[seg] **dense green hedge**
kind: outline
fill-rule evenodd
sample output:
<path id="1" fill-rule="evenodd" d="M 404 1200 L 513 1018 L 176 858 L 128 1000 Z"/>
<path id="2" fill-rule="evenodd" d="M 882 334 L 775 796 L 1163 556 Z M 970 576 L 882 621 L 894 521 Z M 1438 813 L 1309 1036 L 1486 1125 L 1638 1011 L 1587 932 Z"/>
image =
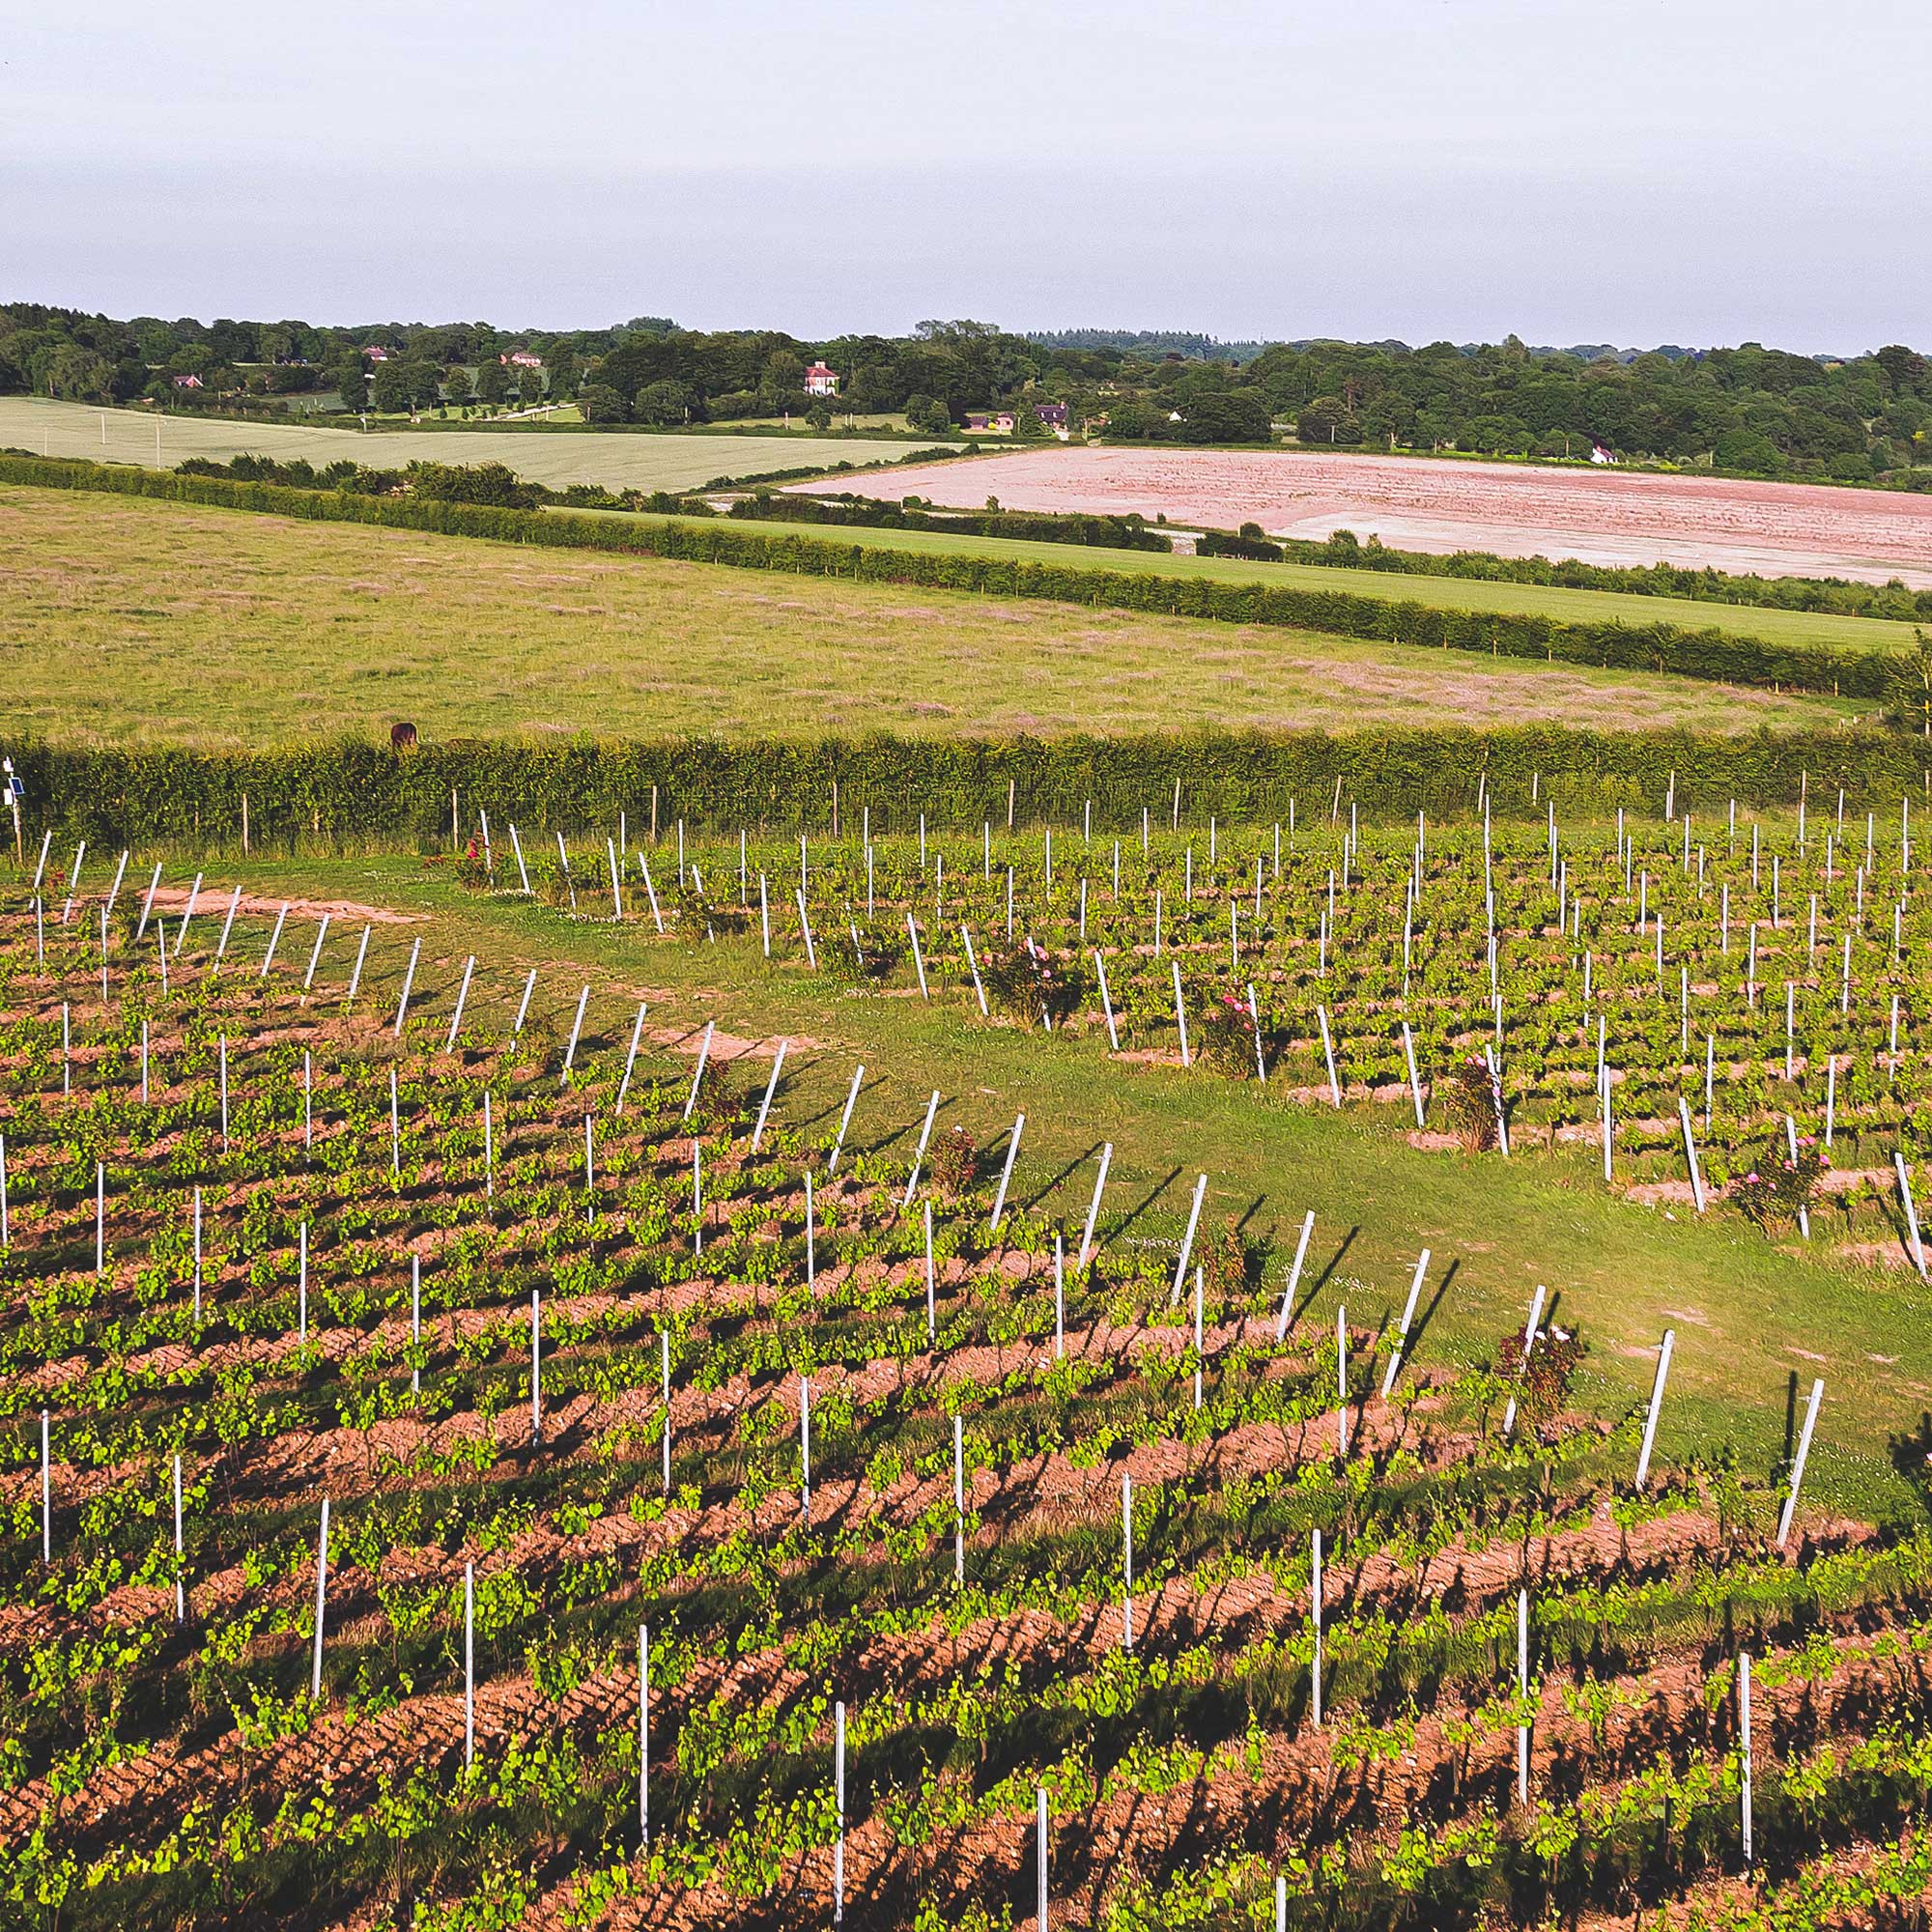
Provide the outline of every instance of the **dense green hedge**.
<path id="1" fill-rule="evenodd" d="M 238 838 L 244 792 L 255 840 L 270 846 L 299 839 L 448 841 L 453 788 L 466 829 L 483 808 L 496 827 L 613 830 L 621 810 L 637 834 L 648 829 L 654 784 L 660 824 L 830 829 L 835 781 L 843 831 L 854 831 L 868 807 L 875 831 L 906 833 L 923 810 L 936 830 L 1005 822 L 1010 782 L 1016 824 L 1078 825 L 1091 799 L 1096 831 L 1138 831 L 1143 807 L 1165 825 L 1179 780 L 1184 823 L 1287 820 L 1292 797 L 1303 824 L 1326 815 L 1336 788 L 1370 813 L 1468 813 L 1485 771 L 1498 813 L 1535 814 L 1552 794 L 1569 810 L 1662 811 L 1672 773 L 1679 806 L 1719 818 L 1730 797 L 1755 807 L 1794 802 L 1806 773 L 1815 810 L 1825 810 L 1841 784 L 1858 810 L 1893 810 L 1902 791 L 1925 800 L 1925 741 L 1870 733 L 1711 737 L 1683 732 L 1607 734 L 1543 726 L 1358 733 L 1208 734 L 1001 741 L 868 737 L 853 741 L 492 741 L 422 746 L 407 753 L 351 739 L 245 753 L 14 748 L 29 825 L 112 846 L 173 838 L 222 844 Z"/>
<path id="2" fill-rule="evenodd" d="M 1833 691 L 1858 698 L 1882 698 L 1890 651 L 1809 643 L 1781 644 L 1708 629 L 1692 631 L 1663 624 L 1568 623 L 1530 614 L 1467 612 L 1335 592 L 1098 570 L 1081 564 L 909 554 L 812 537 L 736 530 L 725 523 L 634 526 L 617 519 L 283 488 L 74 461 L 0 456 L 0 481 L 178 499 L 320 520 L 361 523 L 557 547 L 638 554 L 759 569 L 1019 596 L 1588 666 L 1661 672 L 1751 686 Z"/>

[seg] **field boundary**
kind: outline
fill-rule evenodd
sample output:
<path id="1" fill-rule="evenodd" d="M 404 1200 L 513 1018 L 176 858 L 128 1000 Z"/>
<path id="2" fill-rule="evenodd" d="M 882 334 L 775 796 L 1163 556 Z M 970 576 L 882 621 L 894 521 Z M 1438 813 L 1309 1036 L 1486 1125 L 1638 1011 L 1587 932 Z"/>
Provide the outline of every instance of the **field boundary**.
<path id="1" fill-rule="evenodd" d="M 920 554 L 788 534 L 777 537 L 679 520 L 633 532 L 600 518 L 551 509 L 530 511 L 244 483 L 72 460 L 0 456 L 0 483 L 184 501 L 319 521 L 354 523 L 565 549 L 591 550 L 735 567 L 989 594 L 1300 631 L 1399 644 L 1878 700 L 1898 659 L 1896 651 L 1769 642 L 1711 628 L 1692 631 L 1670 625 L 1578 624 L 1531 614 L 1456 611 L 1407 600 L 1097 570 L 1067 564 Z"/>
<path id="2" fill-rule="evenodd" d="M 1482 732 L 1461 727 L 1334 735 L 1317 731 L 938 740 L 874 734 L 853 740 L 468 740 L 398 750 L 350 737 L 246 752 L 80 749 L 16 743 L 12 757 L 26 789 L 25 833 L 32 843 L 46 830 L 97 843 L 175 840 L 215 849 L 240 843 L 245 822 L 256 848 L 270 851 L 319 842 L 412 840 L 423 850 L 448 850 L 453 823 L 473 827 L 477 811 L 544 831 L 613 831 L 623 813 L 633 827 L 782 827 L 835 835 L 868 818 L 873 831 L 910 832 L 923 813 L 933 828 L 1083 823 L 1118 836 L 1165 825 L 1178 810 L 1190 821 L 1317 823 L 1333 810 L 1441 816 L 1474 810 L 1481 782 L 1496 815 L 1539 818 L 1552 801 L 1567 812 L 1694 810 L 1721 815 L 1728 800 L 1758 809 L 1843 792 L 1859 811 L 1932 795 L 1926 742 L 1901 735 L 1770 732 L 1731 738 L 1687 731 L 1610 733 L 1520 725 Z"/>

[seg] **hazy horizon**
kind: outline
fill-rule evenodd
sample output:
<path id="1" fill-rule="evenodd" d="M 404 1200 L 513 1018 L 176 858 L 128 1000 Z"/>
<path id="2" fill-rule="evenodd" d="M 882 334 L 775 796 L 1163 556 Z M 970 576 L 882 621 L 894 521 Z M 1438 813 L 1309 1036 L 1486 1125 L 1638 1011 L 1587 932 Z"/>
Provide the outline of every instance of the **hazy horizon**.
<path id="1" fill-rule="evenodd" d="M 687 17 L 593 1 L 537 30 L 509 7 L 347 5 L 298 46 L 273 40 L 233 0 L 189 0 L 164 17 L 106 0 L 81 17 L 21 23 L 0 64 L 1 262 L 11 297 L 109 313 L 352 322 L 486 318 L 508 327 L 584 327 L 658 313 L 692 327 L 774 327 L 803 337 L 904 332 L 924 316 L 970 316 L 1013 327 L 1185 328 L 1227 339 L 1479 340 L 1705 347 L 1745 341 L 1833 355 L 1932 337 L 1932 263 L 1914 245 L 1932 140 L 1920 102 L 1931 64 L 1921 14 L 1891 0 L 1854 0 L 1822 32 L 1812 9 L 1724 0 L 1634 0 L 1611 15 L 1573 0 L 1364 0 L 1349 11 L 1226 4 L 1125 26 L 1098 7 L 838 0 L 811 13 L 740 0 Z"/>

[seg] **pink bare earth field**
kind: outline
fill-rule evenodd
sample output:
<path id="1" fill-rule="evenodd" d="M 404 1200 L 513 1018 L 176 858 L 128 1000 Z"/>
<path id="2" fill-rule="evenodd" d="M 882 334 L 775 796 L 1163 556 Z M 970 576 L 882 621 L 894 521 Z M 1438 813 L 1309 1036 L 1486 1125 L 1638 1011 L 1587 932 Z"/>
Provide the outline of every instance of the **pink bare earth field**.
<path id="1" fill-rule="evenodd" d="M 1300 453 L 1133 449 L 1055 444 L 988 458 L 905 468 L 881 480 L 880 494 L 915 495 L 953 507 L 979 507 L 991 495 L 1009 509 L 1088 513 L 1164 512 L 1172 522 L 1230 528 L 1252 520 L 1273 535 L 1319 539 L 1343 526 L 1399 548 L 1440 554 L 1468 550 L 1617 564 L 1666 562 L 1736 573 L 1845 578 L 1932 587 L 1932 496 L 1596 469 L 1528 469 L 1450 460 Z M 823 483 L 791 486 L 823 492 Z"/>

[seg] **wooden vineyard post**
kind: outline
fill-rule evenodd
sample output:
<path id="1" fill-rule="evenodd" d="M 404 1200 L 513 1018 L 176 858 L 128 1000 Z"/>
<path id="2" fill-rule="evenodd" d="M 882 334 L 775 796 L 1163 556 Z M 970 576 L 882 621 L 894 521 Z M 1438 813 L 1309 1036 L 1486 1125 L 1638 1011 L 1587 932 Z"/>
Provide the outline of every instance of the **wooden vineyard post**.
<path id="1" fill-rule="evenodd" d="M 843 1143 L 865 1072 L 865 1065 L 861 1064 L 856 1066 L 835 1142 L 827 1165 L 828 1179 L 836 1173 Z"/>
<path id="2" fill-rule="evenodd" d="M 573 1067 L 590 990 L 586 982 L 581 990 L 559 1078 L 559 1088 L 567 1087 Z"/>
<path id="3" fill-rule="evenodd" d="M 1131 1650 L 1132 1645 L 1133 1538 L 1132 1533 L 1132 1486 L 1130 1473 L 1123 1471 L 1122 1481 L 1122 1520 L 1123 1587 L 1122 1648 Z"/>
<path id="4" fill-rule="evenodd" d="M 1294 1257 L 1284 1291 L 1275 1329 L 1275 1339 L 1278 1345 L 1284 1338 L 1292 1316 L 1294 1295 L 1298 1285 L 1315 1223 L 1315 1212 L 1311 1209 L 1306 1212 L 1297 1241 Z"/>
<path id="5" fill-rule="evenodd" d="M 1421 1130 L 1425 1124 L 1425 1112 L 1410 1025 L 1406 1019 L 1403 1023 L 1404 1043 L 1417 1130 Z"/>
<path id="6" fill-rule="evenodd" d="M 1674 1329 L 1666 1329 L 1662 1338 L 1652 1392 L 1647 1409 L 1635 1477 L 1635 1487 L 1640 1492 L 1646 1486 L 1657 1427 L 1674 1348 Z"/>
<path id="7" fill-rule="evenodd" d="M 715 1028 L 715 1022 L 707 1021 L 693 1080 L 681 1117 L 682 1122 L 689 1122 L 697 1098 Z"/>
<path id="8" fill-rule="evenodd" d="M 1688 1101 L 1680 1094 L 1679 1106 L 1680 1122 L 1696 1212 L 1701 1215 L 1705 1210 L 1706 1203 L 1705 1193 L 1693 1140 Z"/>
<path id="9" fill-rule="evenodd" d="M 327 1568 L 330 1502 L 326 1494 L 322 1500 L 318 1551 L 311 1680 L 311 1700 L 319 1702 L 321 1698 Z"/>
<path id="10" fill-rule="evenodd" d="M 467 1773 L 472 1768 L 474 1751 L 474 1675 L 473 1643 L 474 1573 L 473 1562 L 467 1561 L 465 1567 L 464 1603 L 465 1745 L 464 1764 Z"/>
<path id="11" fill-rule="evenodd" d="M 1345 1305 L 1338 1305 L 1336 1327 L 1338 1408 L 1338 1455 L 1346 1459 L 1349 1443 L 1348 1426 L 1349 1405 L 1348 1359 L 1348 1336 Z"/>
<path id="12" fill-rule="evenodd" d="M 416 1350 L 420 1346 L 420 1254 L 412 1252 L 411 1258 L 411 1306 L 412 1349 Z M 417 1396 L 420 1392 L 419 1368 L 412 1360 L 412 1394 Z"/>
<path id="13" fill-rule="evenodd" d="M 989 1017 L 989 1010 L 972 944 L 969 928 L 963 923 L 960 929 L 982 1017 Z"/>
<path id="14" fill-rule="evenodd" d="M 345 999 L 345 1007 L 353 1009 L 366 958 L 373 926 L 365 924 Z"/>
<path id="15" fill-rule="evenodd" d="M 939 1090 L 932 1090 L 927 1110 L 917 1146 L 905 1192 L 900 1203 L 901 1211 L 909 1207 L 915 1192 L 940 1097 Z"/>
<path id="16" fill-rule="evenodd" d="M 846 1707 L 841 1699 L 835 1702 L 835 1804 L 837 1833 L 834 1849 L 834 1924 L 842 1923 L 844 1882 Z"/>
<path id="17" fill-rule="evenodd" d="M 810 1391 L 809 1378 L 801 1374 L 800 1383 L 801 1504 L 803 1516 L 809 1524 L 810 1514 Z"/>
<path id="18" fill-rule="evenodd" d="M 1391 1394 L 1401 1366 L 1403 1354 L 1431 1257 L 1431 1251 L 1424 1247 L 1417 1262 L 1381 1388 L 1381 1397 L 1385 1402 Z"/>
<path id="19" fill-rule="evenodd" d="M 1171 1305 L 1178 1307 L 1191 1256 L 1191 1251 L 1197 1229 L 1208 1178 L 1205 1173 L 1198 1177 L 1184 1235 L 1180 1247 L 1171 1293 Z"/>
<path id="20" fill-rule="evenodd" d="M 41 1472 L 43 1552 L 43 1567 L 51 1568 L 51 1493 L 49 1410 L 43 1406 L 41 1418 Z"/>
<path id="21" fill-rule="evenodd" d="M 640 1001 L 628 1047 L 623 1073 L 613 1108 L 613 1112 L 621 1112 L 629 1091 L 647 1009 L 647 1002 Z"/>
<path id="22" fill-rule="evenodd" d="M 172 1485 L 174 1549 L 176 1561 L 175 1596 L 177 1624 L 183 1624 L 185 1620 L 185 1555 L 183 1515 L 182 1459 L 177 1452 L 172 1458 Z"/>
<path id="23" fill-rule="evenodd" d="M 1323 1660 L 1322 1651 L 1323 1599 L 1321 1531 L 1317 1527 L 1311 1533 L 1311 1565 L 1310 1608 L 1313 1641 L 1311 1675 L 1310 1714 L 1312 1724 L 1319 1729 L 1322 1722 Z"/>
<path id="24" fill-rule="evenodd" d="M 1821 1378 L 1814 1378 L 1808 1401 L 1791 1473 L 1790 1487 L 1780 1514 L 1776 1544 L 1781 1550 L 1786 1545 L 1793 1521 L 1822 1398 L 1824 1385 Z"/>
<path id="25" fill-rule="evenodd" d="M 772 1071 L 756 1119 L 750 1151 L 753 1154 L 758 1153 L 763 1133 L 780 1080 L 788 1040 L 781 1038 L 775 1054 Z"/>
<path id="26" fill-rule="evenodd" d="M 1104 1188 L 1113 1151 L 1112 1143 L 1105 1143 L 1102 1149 L 1092 1197 L 1076 1263 L 1076 1268 L 1084 1270 L 1093 1257 L 1094 1235 Z"/>
<path id="27" fill-rule="evenodd" d="M 1110 1039 L 1110 1051 L 1118 1053 L 1120 1048 L 1117 1027 L 1101 953 L 1096 948 L 1093 953 Z M 978 983 L 976 971 L 976 988 Z"/>
<path id="28" fill-rule="evenodd" d="M 1529 1691 L 1529 1601 L 1527 1588 L 1519 1591 L 1518 1615 L 1518 1699 L 1526 1699 Z M 1529 1777 L 1531 1731 L 1528 1721 L 1519 1724 L 1517 1738 L 1518 1805 L 1526 1810 L 1529 1804 Z"/>
<path id="29" fill-rule="evenodd" d="M 475 955 L 469 955 L 467 959 L 444 1048 L 445 1054 L 454 1053 L 475 962 Z"/>
<path id="30" fill-rule="evenodd" d="M 531 1293 L 530 1319 L 531 1405 L 532 1446 L 541 1445 L 541 1314 L 540 1291 L 533 1288 Z"/>
<path id="31" fill-rule="evenodd" d="M 1042 1784 L 1037 1791 L 1037 1932 L 1049 1932 L 1049 1819 L 1047 1792 Z"/>
<path id="32" fill-rule="evenodd" d="M 1332 1105 L 1338 1110 L 1341 1105 L 1341 1097 L 1331 1037 L 1325 1006 L 1318 1006 L 1317 1011 L 1328 1079 Z"/>
<path id="33" fill-rule="evenodd" d="M 266 980 L 270 972 L 290 908 L 289 902 L 284 902 L 279 909 L 264 958 L 257 975 L 259 980 Z M 103 933 L 105 929 L 105 914 L 103 910 Z"/>
<path id="34" fill-rule="evenodd" d="M 662 1482 L 664 1494 L 668 1498 L 671 1485 L 671 1455 L 672 1434 L 671 1402 L 671 1368 L 668 1330 L 660 1331 L 661 1352 L 661 1401 L 663 1411 L 662 1449 Z"/>
<path id="35" fill-rule="evenodd" d="M 1175 1006 L 1179 1040 L 1182 1067 L 1191 1066 L 1191 1062 L 1179 960 L 1177 956 L 1171 961 L 1175 1000 Z"/>
<path id="36" fill-rule="evenodd" d="M 915 920 L 909 908 L 906 915 L 906 921 L 922 999 L 929 1003 L 929 992 Z"/>
<path id="37" fill-rule="evenodd" d="M 965 1491 L 963 1452 L 963 1417 L 955 1412 L 952 1419 L 953 1447 L 953 1485 L 955 1507 L 955 1588 L 963 1588 Z"/>
<path id="38" fill-rule="evenodd" d="M 1539 1284 L 1533 1295 L 1530 1311 L 1523 1334 L 1522 1360 L 1518 1378 L 1520 1384 L 1526 1378 L 1528 1359 L 1536 1339 L 1538 1326 L 1547 1294 L 1547 1285 Z M 1507 1403 L 1502 1434 L 1506 1442 L 1512 1435 L 1518 1409 L 1518 1396 L 1514 1390 Z"/>
<path id="39" fill-rule="evenodd" d="M 1064 1240 L 1061 1233 L 1056 1230 L 1054 1252 L 1055 1318 L 1055 1359 L 1065 1359 L 1065 1266 Z"/>
<path id="40" fill-rule="evenodd" d="M 1915 1205 L 1910 1186 L 1908 1170 L 1901 1150 L 1894 1150 L 1894 1163 L 1900 1190 L 1910 1256 L 1921 1280 L 1927 1279 L 1927 1264 Z"/>
<path id="41" fill-rule="evenodd" d="M 1738 1662 L 1738 1689 L 1740 1753 L 1740 1815 L 1743 1861 L 1747 1869 L 1753 1862 L 1751 1692 L 1751 1659 L 1749 1653 L 1740 1653 Z"/>
<path id="42" fill-rule="evenodd" d="M 393 1037 L 400 1038 L 405 1021 L 414 975 L 420 952 L 421 941 L 419 937 L 412 942 L 411 955 L 406 969 L 396 1015 L 392 1030 Z"/>
<path id="43" fill-rule="evenodd" d="M 1025 1122 L 1024 1112 L 1017 1115 L 1010 1136 L 989 1225 L 989 1236 L 997 1236 L 1005 1207 L 1006 1200 Z"/>

